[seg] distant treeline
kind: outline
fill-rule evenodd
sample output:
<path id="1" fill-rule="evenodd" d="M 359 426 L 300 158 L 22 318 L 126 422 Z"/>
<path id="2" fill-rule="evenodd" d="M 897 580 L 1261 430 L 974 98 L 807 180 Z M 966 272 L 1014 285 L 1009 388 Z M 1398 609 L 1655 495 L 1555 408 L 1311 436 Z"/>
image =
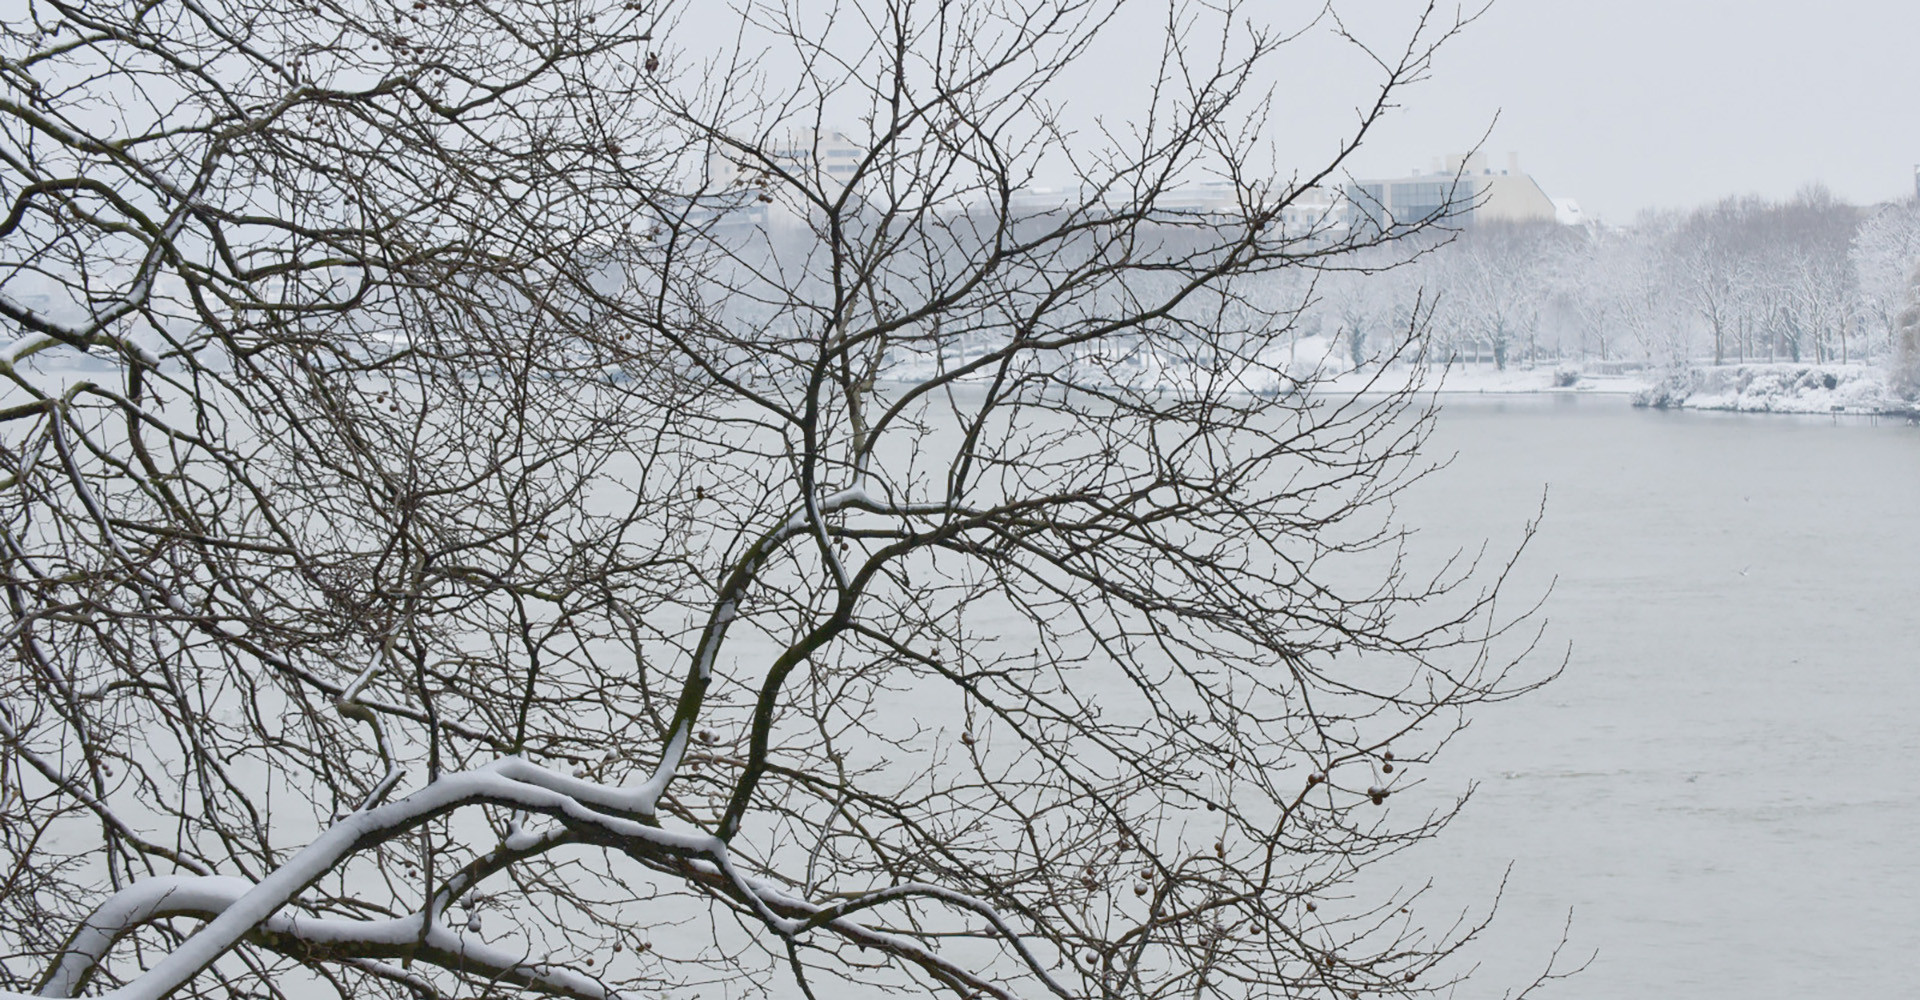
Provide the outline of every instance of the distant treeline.
<path id="1" fill-rule="evenodd" d="M 1324 273 L 1302 331 L 1333 339 L 1357 362 L 1369 356 L 1368 340 L 1412 322 L 1417 309 L 1430 326 L 1429 352 L 1438 359 L 1500 365 L 1593 361 L 1666 367 L 1775 360 L 1821 363 L 1876 362 L 1900 355 L 1900 315 L 1907 306 L 1910 274 L 1920 258 L 1920 205 L 1912 200 L 1864 208 L 1841 201 L 1815 186 L 1786 201 L 1736 197 L 1692 212 L 1647 213 L 1630 226 L 1480 225 L 1413 247 L 1383 248 L 1367 267 Z"/>

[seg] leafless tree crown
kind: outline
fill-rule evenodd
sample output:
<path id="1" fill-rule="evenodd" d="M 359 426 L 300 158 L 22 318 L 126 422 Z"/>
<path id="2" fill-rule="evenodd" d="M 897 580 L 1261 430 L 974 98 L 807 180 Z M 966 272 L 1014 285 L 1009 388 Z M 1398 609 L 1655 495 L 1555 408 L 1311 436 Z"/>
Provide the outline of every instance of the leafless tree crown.
<path id="1" fill-rule="evenodd" d="M 1055 81 L 1098 50 L 1117 5 L 1081 0 L 745 4 L 736 43 L 719 54 L 678 44 L 682 12 L 653 1 L 31 0 L 8 7 L 0 58 L 0 315 L 0 538 L 8 660 L 0 686 L 0 996 L 114 996 L 845 995 L 850 983 L 978 996 L 1385 996 L 1444 991 L 1476 922 L 1418 913 L 1408 892 L 1351 888 L 1356 872 L 1439 830 L 1452 810 L 1391 808 L 1468 706 L 1525 688 L 1501 656 L 1494 574 L 1458 562 L 1422 576 L 1402 559 L 1392 500 L 1417 475 L 1429 416 L 1407 392 L 1331 397 L 1285 361 L 1298 313 L 1357 244 L 1280 220 L 1300 192 L 1325 182 L 1459 23 L 1427 15 L 1380 64 L 1377 97 L 1320 171 L 1274 179 L 1260 69 L 1286 41 L 1231 4 L 1172 8 L 1145 106 L 1128 126 L 1076 135 L 1054 113 Z M 1226 183 L 1238 207 L 1194 213 L 1171 200 L 1194 177 Z M 1035 203 L 1045 165 L 1066 164 L 1079 185 Z M 1409 350 L 1420 309 L 1378 351 Z M 856 152 L 821 167 L 829 141 Z"/>

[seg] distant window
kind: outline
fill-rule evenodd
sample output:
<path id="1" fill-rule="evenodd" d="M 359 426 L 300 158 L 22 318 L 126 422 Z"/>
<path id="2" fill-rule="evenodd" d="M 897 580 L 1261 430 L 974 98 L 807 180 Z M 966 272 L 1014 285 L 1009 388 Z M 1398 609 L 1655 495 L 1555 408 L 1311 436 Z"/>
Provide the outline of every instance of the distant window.
<path id="1" fill-rule="evenodd" d="M 1446 183 L 1436 182 L 1395 183 L 1392 187 L 1391 201 L 1396 206 L 1411 204 L 1438 204 L 1447 201 L 1450 185 Z"/>

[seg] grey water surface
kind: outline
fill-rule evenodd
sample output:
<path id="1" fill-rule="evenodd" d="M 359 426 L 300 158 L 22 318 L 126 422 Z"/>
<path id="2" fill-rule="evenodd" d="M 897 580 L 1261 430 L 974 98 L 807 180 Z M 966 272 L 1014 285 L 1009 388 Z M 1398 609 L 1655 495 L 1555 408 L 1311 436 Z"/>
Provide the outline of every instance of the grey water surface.
<path id="1" fill-rule="evenodd" d="M 1405 512 L 1428 544 L 1511 544 L 1547 489 L 1546 517 L 1517 577 L 1515 593 L 1536 592 L 1554 577 L 1548 640 L 1572 648 L 1564 677 L 1529 698 L 1485 709 L 1428 774 L 1429 787 L 1480 786 L 1463 818 L 1401 866 L 1409 878 L 1434 878 L 1440 900 L 1484 904 L 1511 861 L 1512 874 L 1490 935 L 1477 948 L 1485 976 L 1463 995 L 1494 995 L 1544 961 L 1573 910 L 1568 960 L 1598 952 L 1588 970 L 1543 995 L 1567 998 L 1871 998 L 1920 996 L 1920 507 L 1920 428 L 1895 422 L 1635 410 L 1616 398 L 1534 398 L 1449 400 L 1433 439 L 1434 453 L 1457 452 L 1451 468 L 1414 489 Z"/>

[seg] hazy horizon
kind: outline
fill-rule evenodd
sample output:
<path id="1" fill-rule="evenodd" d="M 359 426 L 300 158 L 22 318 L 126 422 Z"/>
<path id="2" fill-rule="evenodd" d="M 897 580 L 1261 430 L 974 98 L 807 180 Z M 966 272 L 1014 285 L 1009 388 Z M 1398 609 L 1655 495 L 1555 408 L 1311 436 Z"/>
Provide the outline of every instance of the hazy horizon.
<path id="1" fill-rule="evenodd" d="M 1782 199 L 1811 184 L 1823 184 L 1843 199 L 1864 205 L 1913 195 L 1920 155 L 1920 62 L 1907 51 L 1920 36 L 1920 5 L 1864 0 L 1734 2 L 1730 0 L 1499 0 L 1440 51 L 1429 79 L 1399 93 L 1399 107 L 1348 162 L 1355 176 L 1398 176 L 1479 144 L 1493 165 L 1504 165 L 1512 151 L 1551 197 L 1576 200 L 1590 217 L 1625 223 L 1646 209 L 1688 208 L 1743 194 Z M 1314 2 L 1265 5 L 1259 12 L 1281 30 L 1307 29 L 1273 64 L 1277 97 L 1268 135 L 1280 148 L 1283 167 L 1322 164 L 1369 96 L 1375 72 L 1355 50 L 1338 39 Z M 1149 2 L 1127 9 L 1101 46 L 1058 90 L 1068 115 L 1083 125 L 1121 121 L 1139 106 L 1165 35 L 1165 5 Z M 1384 50 L 1401 43 L 1424 4 L 1416 0 L 1334 5 L 1353 33 Z M 675 39 L 697 57 L 729 39 L 738 14 L 723 7 L 688 9 Z"/>

